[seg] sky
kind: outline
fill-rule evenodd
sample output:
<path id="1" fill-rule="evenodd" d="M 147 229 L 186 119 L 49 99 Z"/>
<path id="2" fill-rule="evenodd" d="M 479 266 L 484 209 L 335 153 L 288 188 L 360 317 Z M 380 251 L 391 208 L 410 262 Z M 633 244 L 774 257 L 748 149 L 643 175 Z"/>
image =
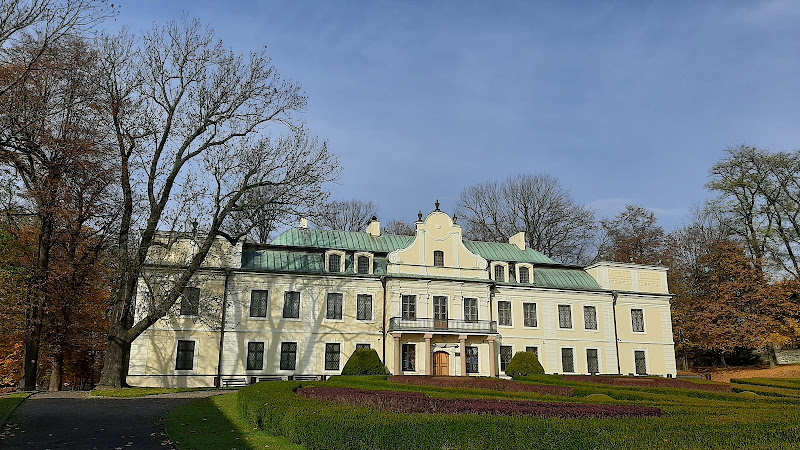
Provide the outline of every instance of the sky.
<path id="1" fill-rule="evenodd" d="M 443 211 L 452 212 L 463 189 L 472 184 L 503 179 L 515 174 L 553 174 L 578 202 L 595 209 L 598 219 L 616 216 L 628 203 L 654 210 L 667 232 L 687 222 L 693 208 L 712 195 L 704 188 L 711 166 L 723 157 L 725 148 L 751 145 L 776 151 L 800 149 L 800 2 L 785 0 L 763 1 L 429 1 L 190 1 L 122 0 L 116 20 L 105 25 L 138 31 L 186 15 L 211 25 L 226 45 L 241 53 L 266 47 L 280 75 L 301 84 L 309 99 L 303 117 L 312 135 L 328 141 L 342 168 L 338 181 L 330 187 L 333 200 L 370 200 L 379 205 L 379 220 L 415 221 L 417 211 L 430 212 L 438 198 Z"/>

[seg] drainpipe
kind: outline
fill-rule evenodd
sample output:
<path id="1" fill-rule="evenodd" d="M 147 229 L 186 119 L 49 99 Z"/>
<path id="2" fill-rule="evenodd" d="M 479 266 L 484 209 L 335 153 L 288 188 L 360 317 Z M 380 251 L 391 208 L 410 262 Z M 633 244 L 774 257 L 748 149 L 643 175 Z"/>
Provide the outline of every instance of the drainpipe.
<path id="1" fill-rule="evenodd" d="M 219 343 L 217 378 L 217 387 L 221 387 L 222 371 L 223 350 L 224 342 L 224 338 L 226 322 L 227 301 L 229 281 L 231 273 L 231 269 L 225 269 L 224 272 L 225 276 L 224 281 L 224 285 L 221 320 L 221 325 Z"/>
<path id="2" fill-rule="evenodd" d="M 383 288 L 383 299 L 382 322 L 382 326 L 381 330 L 382 334 L 382 361 L 385 366 L 388 367 L 386 364 L 386 340 L 388 335 L 386 323 L 386 312 L 387 290 L 387 281 L 386 276 L 381 276 L 381 281 Z"/>
<path id="3" fill-rule="evenodd" d="M 619 343 L 617 326 L 616 311 L 616 306 L 618 297 L 618 293 L 616 290 L 612 290 L 612 294 L 613 302 L 612 308 L 614 328 L 614 332 L 616 353 L 616 357 L 618 370 L 617 373 L 621 374 Z"/>

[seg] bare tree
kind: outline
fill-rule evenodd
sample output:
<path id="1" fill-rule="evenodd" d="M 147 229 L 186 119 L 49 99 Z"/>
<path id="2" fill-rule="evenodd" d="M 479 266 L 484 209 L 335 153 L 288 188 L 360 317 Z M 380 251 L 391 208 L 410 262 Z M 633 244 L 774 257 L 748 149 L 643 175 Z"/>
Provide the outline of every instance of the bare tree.
<path id="1" fill-rule="evenodd" d="M 415 226 L 404 221 L 393 219 L 383 226 L 383 233 L 388 234 L 400 235 L 409 236 L 413 236 L 416 234 L 416 230 Z"/>
<path id="2" fill-rule="evenodd" d="M 321 228 L 334 230 L 351 231 L 355 232 L 364 230 L 371 217 L 376 216 L 378 208 L 377 205 L 370 201 L 366 201 L 355 199 L 345 201 L 333 201 L 323 205 L 312 216 L 312 220 Z"/>
<path id="3" fill-rule="evenodd" d="M 584 264 L 590 261 L 595 251 L 595 236 L 596 228 L 594 212 L 589 208 L 576 204 L 568 190 L 561 186 L 556 178 L 547 174 L 530 175 L 520 174 L 503 181 L 484 183 L 471 186 L 462 191 L 457 208 L 457 215 L 465 218 L 465 235 L 470 239 L 501 242 L 506 242 L 509 237 L 521 231 L 526 232 L 528 246 L 564 263 Z"/>
<path id="4" fill-rule="evenodd" d="M 657 218 L 653 212 L 643 207 L 634 205 L 627 205 L 625 210 L 612 219 L 603 219 L 601 224 L 605 233 L 605 238 L 600 247 L 598 258 L 602 260 L 637 263 L 638 264 L 661 264 L 665 253 L 665 234 L 663 228 L 657 225 Z"/>
<path id="5" fill-rule="evenodd" d="M 220 235 L 235 241 L 253 231 L 263 213 L 279 222 L 316 208 L 327 196 L 322 186 L 338 174 L 338 163 L 324 144 L 310 137 L 294 115 L 306 107 L 306 99 L 298 85 L 282 79 L 263 50 L 244 57 L 225 48 L 212 30 L 195 21 L 184 20 L 153 28 L 139 39 L 126 34 L 105 38 L 102 45 L 104 75 L 97 78 L 105 93 L 104 111 L 115 132 L 120 169 L 122 207 L 117 244 L 118 275 L 112 302 L 112 321 L 100 386 L 120 386 L 125 384 L 131 341 L 170 311 Z M 182 268 L 177 269 L 146 304 L 136 304 L 137 316 L 133 316 L 137 282 L 148 272 L 146 261 L 150 252 L 165 244 L 157 230 L 183 230 L 186 222 L 196 222 L 195 249 Z"/>

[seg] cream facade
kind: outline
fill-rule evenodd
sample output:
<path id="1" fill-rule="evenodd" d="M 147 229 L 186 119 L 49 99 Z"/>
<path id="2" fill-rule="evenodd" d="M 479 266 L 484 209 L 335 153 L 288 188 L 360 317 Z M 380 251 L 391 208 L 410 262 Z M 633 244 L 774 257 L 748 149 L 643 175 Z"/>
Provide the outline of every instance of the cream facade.
<path id="1" fill-rule="evenodd" d="M 548 374 L 624 374 L 676 376 L 666 267 L 601 262 L 586 268 L 559 264 L 525 246 L 524 233 L 512 237 L 508 243 L 464 241 L 459 224 L 438 209 L 416 222 L 416 236 L 381 235 L 378 221 L 371 222 L 364 233 L 311 229 L 303 226 L 286 231 L 269 244 L 220 242 L 170 314 L 141 335 L 132 345 L 128 382 L 137 386 L 203 386 L 305 376 L 323 377 L 338 374 L 356 347 L 374 348 L 392 373 L 463 376 L 504 376 L 505 365 L 515 352 L 534 351 Z M 169 264 L 179 265 L 193 254 L 191 236 L 170 236 L 172 247 L 153 256 L 154 268 L 167 273 Z M 140 307 L 158 296 L 157 277 L 140 282 Z"/>

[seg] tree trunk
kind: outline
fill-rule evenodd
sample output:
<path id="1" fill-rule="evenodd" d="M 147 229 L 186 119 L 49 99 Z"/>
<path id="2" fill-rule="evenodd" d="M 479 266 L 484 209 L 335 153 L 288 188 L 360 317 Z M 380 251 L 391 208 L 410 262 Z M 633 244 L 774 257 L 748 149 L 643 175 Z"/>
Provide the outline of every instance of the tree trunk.
<path id="1" fill-rule="evenodd" d="M 687 371 L 689 370 L 688 357 L 687 355 L 683 355 L 681 359 L 683 359 L 682 360 L 683 369 L 681 370 Z"/>
<path id="2" fill-rule="evenodd" d="M 720 354 L 720 363 L 722 367 L 727 367 L 727 365 L 725 359 L 724 354 Z"/>
<path id="3" fill-rule="evenodd" d="M 770 369 L 775 369 L 777 361 L 777 356 L 774 347 L 770 346 L 767 350 L 767 354 L 769 361 Z"/>
<path id="4" fill-rule="evenodd" d="M 63 350 L 59 347 L 52 358 L 51 374 L 49 386 L 49 391 L 52 392 L 61 391 L 63 387 Z"/>
<path id="5" fill-rule="evenodd" d="M 23 372 L 19 387 L 25 391 L 32 391 L 36 390 L 38 357 L 39 353 L 40 341 L 41 323 L 37 326 L 33 324 L 26 327 L 23 339 L 24 351 L 24 357 Z M 39 315 L 38 311 L 33 313 Z"/>
<path id="6" fill-rule="evenodd" d="M 109 335 L 105 355 L 104 362 L 98 386 L 98 388 L 113 388 L 128 387 L 126 380 L 128 371 L 128 365 L 131 343 L 122 337 L 116 335 L 113 330 Z"/>

